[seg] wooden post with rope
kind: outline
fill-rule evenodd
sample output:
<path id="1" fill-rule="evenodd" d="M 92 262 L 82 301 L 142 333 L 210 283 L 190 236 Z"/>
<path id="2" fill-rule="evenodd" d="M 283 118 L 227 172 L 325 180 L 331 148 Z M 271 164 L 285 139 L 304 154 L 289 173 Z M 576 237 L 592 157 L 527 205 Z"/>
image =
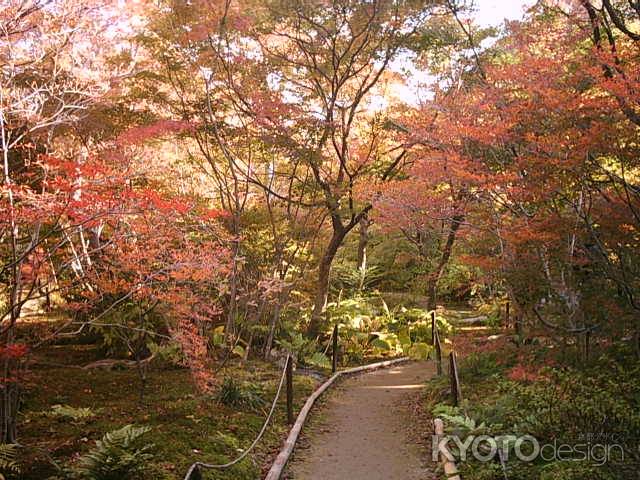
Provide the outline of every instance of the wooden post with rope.
<path id="1" fill-rule="evenodd" d="M 441 343 L 439 337 L 439 332 L 436 325 L 435 332 L 435 347 L 437 367 L 437 376 L 443 376 L 442 359 L 442 350 Z"/>
<path id="2" fill-rule="evenodd" d="M 277 408 L 279 400 L 287 378 L 287 371 L 289 370 L 292 385 L 292 381 L 293 359 L 289 353 L 286 362 L 282 369 L 282 373 L 279 380 L 278 386 L 269 411 L 261 429 L 251 445 L 247 448 L 235 459 L 224 464 L 212 464 L 199 461 L 192 464 L 184 476 L 183 480 L 202 480 L 202 470 L 207 469 L 222 470 L 230 468 L 239 463 L 249 455 L 258 444 L 266 432 L 270 422 Z M 293 391 L 291 387 L 291 400 L 293 399 L 292 395 Z"/>
<path id="3" fill-rule="evenodd" d="M 462 396 L 459 377 L 457 362 L 457 356 L 455 352 L 450 352 L 450 368 L 451 390 L 452 398 L 454 406 L 459 406 L 462 401 Z"/>
<path id="4" fill-rule="evenodd" d="M 505 326 L 508 330 L 510 327 L 510 302 L 508 299 L 505 306 Z"/>
<path id="5" fill-rule="evenodd" d="M 287 359 L 286 372 L 286 394 L 287 416 L 288 425 L 292 425 L 294 423 L 293 406 L 293 357 L 289 355 Z"/>
<path id="6" fill-rule="evenodd" d="M 199 468 L 197 467 L 195 467 L 191 472 L 188 480 L 201 480 L 203 479 L 202 474 Z"/>
<path id="7" fill-rule="evenodd" d="M 437 333 L 436 332 L 437 328 L 436 319 L 436 314 L 435 310 L 431 312 L 431 316 L 432 336 L 432 341 L 431 343 L 434 347 L 436 344 L 436 337 Z"/>
<path id="8" fill-rule="evenodd" d="M 265 478 L 265 480 L 279 480 L 286 465 L 293 451 L 301 431 L 308 415 L 317 399 L 328 389 L 331 387 L 336 380 L 347 375 L 355 374 L 394 366 L 411 360 L 407 356 L 399 359 L 382 362 L 346 370 L 341 370 L 334 375 L 314 392 L 307 400 L 301 410 L 295 423 L 291 429 L 282 449 L 275 460 Z"/>

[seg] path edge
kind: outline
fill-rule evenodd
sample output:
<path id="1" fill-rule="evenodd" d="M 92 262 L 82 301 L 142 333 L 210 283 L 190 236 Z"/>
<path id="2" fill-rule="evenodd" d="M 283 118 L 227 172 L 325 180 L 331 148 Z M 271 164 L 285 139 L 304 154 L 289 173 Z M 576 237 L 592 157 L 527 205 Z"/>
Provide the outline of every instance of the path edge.
<path id="1" fill-rule="evenodd" d="M 434 432 L 437 438 L 440 457 L 446 479 L 451 480 L 461 480 L 457 466 L 450 451 L 446 445 L 439 445 L 444 436 L 444 423 L 442 419 L 436 418 L 434 421 Z"/>
<path id="2" fill-rule="evenodd" d="M 318 398 L 333 385 L 338 378 L 342 376 L 384 368 L 411 361 L 412 359 L 408 357 L 404 357 L 398 359 L 386 361 L 340 371 L 336 373 L 316 390 L 306 401 L 289 433 L 283 447 L 265 478 L 265 480 L 279 480 L 285 467 L 290 459 L 302 429 L 311 410 Z"/>

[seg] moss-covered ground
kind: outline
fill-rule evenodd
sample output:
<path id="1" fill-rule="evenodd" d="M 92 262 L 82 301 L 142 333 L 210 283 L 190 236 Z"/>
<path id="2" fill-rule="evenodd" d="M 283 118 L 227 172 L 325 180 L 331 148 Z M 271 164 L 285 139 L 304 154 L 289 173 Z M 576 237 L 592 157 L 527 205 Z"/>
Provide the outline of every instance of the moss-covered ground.
<path id="1" fill-rule="evenodd" d="M 261 390 L 265 403 L 264 408 L 231 408 L 216 401 L 212 396 L 202 394 L 195 389 L 189 370 L 157 365 L 150 365 L 144 396 L 140 400 L 140 381 L 135 369 L 99 369 L 83 370 L 80 366 L 101 358 L 99 351 L 92 345 L 64 345 L 51 347 L 38 353 L 38 360 L 30 367 L 20 421 L 19 440 L 25 447 L 20 453 L 21 479 L 46 479 L 57 475 L 56 465 L 69 465 L 79 455 L 88 451 L 105 433 L 128 424 L 152 427 L 144 439 L 155 444 L 148 479 L 182 479 L 192 461 L 224 463 L 234 458 L 254 440 L 262 425 L 279 381 L 279 366 L 258 362 L 241 364 L 232 362 L 218 375 L 249 381 Z M 206 479 L 257 479 L 279 448 L 287 430 L 284 399 L 282 394 L 274 421 L 255 451 L 235 467 L 222 471 L 209 471 L 204 474 Z M 49 416 L 53 405 L 67 405 L 77 408 L 89 408 L 95 414 L 91 419 L 75 421 Z M 298 409 L 318 383 L 313 378 L 295 375 L 295 407 Z"/>

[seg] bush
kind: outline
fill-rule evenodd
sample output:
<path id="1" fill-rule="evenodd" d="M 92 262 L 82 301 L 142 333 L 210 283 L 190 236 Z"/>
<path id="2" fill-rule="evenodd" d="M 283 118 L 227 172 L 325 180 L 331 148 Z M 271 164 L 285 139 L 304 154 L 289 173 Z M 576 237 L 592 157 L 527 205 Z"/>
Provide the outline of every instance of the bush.
<path id="1" fill-rule="evenodd" d="M 624 458 L 627 463 L 640 463 L 637 434 L 640 430 L 640 369 L 615 366 L 606 369 L 602 364 L 598 369 L 590 372 L 583 372 L 576 370 L 552 371 L 549 381 L 526 385 L 507 383 L 500 388 L 504 395 L 513 395 L 516 401 L 515 416 L 509 421 L 519 424 L 521 430 L 545 441 L 557 440 L 566 443 L 571 443 L 592 439 L 594 443 L 619 443 L 624 449 Z M 609 466 L 614 465 L 617 458 Z"/>
<path id="2" fill-rule="evenodd" d="M 470 354 L 460 362 L 460 374 L 463 381 L 471 383 L 479 381 L 500 373 L 503 368 L 498 362 L 497 354 L 493 352 L 485 353 L 486 352 L 478 353 L 475 352 Z"/>
<path id="3" fill-rule="evenodd" d="M 216 395 L 216 400 L 228 407 L 234 407 L 254 409 L 259 409 L 265 405 L 261 390 L 256 384 L 241 382 L 231 377 L 226 377 Z"/>
<path id="4" fill-rule="evenodd" d="M 324 353 L 317 351 L 318 343 L 314 340 L 306 339 L 301 333 L 297 333 L 294 335 L 290 335 L 289 340 L 278 340 L 277 342 L 284 351 L 291 353 L 296 361 L 302 364 L 313 366 L 320 368 L 331 368 L 331 361 Z"/>
<path id="5" fill-rule="evenodd" d="M 461 372 L 475 381 L 469 397 L 461 409 L 437 410 L 435 414 L 440 414 L 454 430 L 470 432 L 481 424 L 490 435 L 534 436 L 542 445 L 612 445 L 608 461 L 603 465 L 596 465 L 595 457 L 591 462 L 576 457 L 576 461 L 544 461 L 540 459 L 533 463 L 522 463 L 512 456 L 506 466 L 511 478 L 554 480 L 590 479 L 599 480 L 638 478 L 633 466 L 640 464 L 637 435 L 640 430 L 640 366 L 628 359 L 623 364 L 603 357 L 594 368 L 588 370 L 568 369 L 546 369 L 536 382 L 507 381 L 494 374 L 500 370 L 494 354 L 485 354 L 471 355 L 463 361 Z M 495 469 L 495 464 L 484 464 L 470 459 L 462 465 L 464 478 L 471 480 L 502 478 L 501 471 Z"/>

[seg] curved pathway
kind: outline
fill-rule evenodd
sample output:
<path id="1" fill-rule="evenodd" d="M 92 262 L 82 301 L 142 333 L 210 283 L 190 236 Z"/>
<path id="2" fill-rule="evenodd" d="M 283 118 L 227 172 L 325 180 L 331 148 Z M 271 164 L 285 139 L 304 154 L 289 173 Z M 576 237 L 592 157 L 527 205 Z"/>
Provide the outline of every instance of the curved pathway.
<path id="1" fill-rule="evenodd" d="M 421 362 L 405 364 L 347 379 L 333 392 L 329 394 L 325 404 L 316 415 L 321 417 L 314 422 L 303 443 L 308 443 L 310 448 L 298 447 L 285 477 L 294 480 L 422 480 L 435 478 L 432 472 L 433 466 L 428 464 L 424 447 L 415 440 L 428 429 L 413 416 L 407 403 L 419 395 L 425 381 L 434 374 L 434 367 L 432 363 Z"/>

